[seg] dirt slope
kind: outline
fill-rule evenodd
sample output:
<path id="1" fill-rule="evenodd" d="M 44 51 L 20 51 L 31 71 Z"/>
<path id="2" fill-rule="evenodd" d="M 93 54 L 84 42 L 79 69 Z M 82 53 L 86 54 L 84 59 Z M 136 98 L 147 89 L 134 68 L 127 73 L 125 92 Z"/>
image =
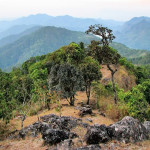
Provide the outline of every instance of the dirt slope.
<path id="1" fill-rule="evenodd" d="M 116 72 L 114 76 L 115 80 L 115 81 L 118 85 L 119 87 L 124 89 L 127 90 L 131 89 L 132 87 L 136 85 L 135 78 L 136 80 L 135 76 L 125 69 L 126 68 L 122 66 L 118 66 L 118 71 Z M 111 73 L 108 69 L 106 65 L 102 65 L 101 72 L 102 72 L 102 76 L 101 83 L 106 84 L 109 82 L 111 82 Z M 113 66 L 110 67 L 114 68 Z"/>

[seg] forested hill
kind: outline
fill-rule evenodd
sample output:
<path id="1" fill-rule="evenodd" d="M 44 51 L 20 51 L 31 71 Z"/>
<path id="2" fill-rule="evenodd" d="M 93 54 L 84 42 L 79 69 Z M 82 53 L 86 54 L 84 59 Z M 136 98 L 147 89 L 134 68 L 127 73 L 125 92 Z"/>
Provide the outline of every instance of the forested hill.
<path id="1" fill-rule="evenodd" d="M 91 40 L 95 39 L 95 37 L 90 35 L 88 35 L 82 32 L 72 31 L 62 28 L 52 27 L 48 26 L 50 27 L 43 27 L 36 31 L 28 35 L 22 37 L 16 41 L 12 43 L 0 48 L 0 54 L 1 52 L 0 59 L 0 67 L 1 69 L 5 69 L 17 65 L 15 64 L 20 64 L 31 57 L 34 56 L 46 54 L 55 50 L 62 46 L 67 45 L 72 42 L 80 43 L 78 42 L 90 43 Z"/>
<path id="2" fill-rule="evenodd" d="M 62 28 L 53 27 L 49 26 L 45 27 L 35 26 L 19 34 L 6 37 L 0 40 L 0 54 L 1 52 L 0 59 L 0 67 L 1 69 L 6 71 L 11 70 L 11 68 L 22 63 L 31 57 L 46 54 L 56 50 L 60 47 L 66 45 L 67 45 L 72 42 L 77 42 L 75 43 L 83 42 L 86 44 L 85 45 L 90 43 L 91 40 L 99 40 L 98 37 L 93 37 L 95 36 L 84 34 L 86 33 L 76 31 L 72 31 Z M 137 50 L 131 49 L 122 44 L 116 43 L 112 43 L 111 46 L 117 50 L 120 54 L 128 59 L 137 58 L 141 57 L 144 59 L 143 57 L 148 55 L 150 52 L 145 50 Z M 144 64 L 142 60 L 140 64 Z"/>

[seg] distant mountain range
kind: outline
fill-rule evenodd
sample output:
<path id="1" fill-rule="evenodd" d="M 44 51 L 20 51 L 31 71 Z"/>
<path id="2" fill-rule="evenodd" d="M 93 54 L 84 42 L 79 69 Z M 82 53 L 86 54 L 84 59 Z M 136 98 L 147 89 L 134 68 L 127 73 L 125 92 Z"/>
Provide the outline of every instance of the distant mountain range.
<path id="1" fill-rule="evenodd" d="M 92 40 L 97 38 L 93 36 L 87 35 L 83 32 L 78 32 L 87 30 L 90 25 L 95 24 L 101 24 L 110 28 L 113 29 L 116 38 L 115 42 L 116 41 L 124 44 L 112 43 L 111 46 L 118 50 L 121 55 L 134 60 L 136 60 L 132 58 L 140 58 L 141 62 L 146 59 L 148 61 L 150 52 L 142 50 L 135 50 L 132 48 L 139 49 L 145 49 L 150 50 L 150 18 L 146 17 L 133 18 L 129 21 L 124 23 L 111 20 L 95 19 L 90 19 L 76 18 L 69 16 L 62 16 L 54 17 L 42 14 L 33 15 L 25 17 L 10 21 L 0 21 L 0 68 L 5 69 L 11 68 L 16 65 L 20 64 L 28 59 L 33 56 L 42 55 L 54 51 L 62 46 L 67 45 L 72 42 L 76 42 L 78 43 L 82 41 L 88 44 Z M 70 31 L 74 29 L 76 31 Z"/>
<path id="2" fill-rule="evenodd" d="M 49 26 L 62 27 L 71 30 L 77 31 L 81 31 L 85 32 L 88 28 L 90 25 L 95 24 L 104 24 L 102 25 L 107 26 L 110 28 L 118 28 L 124 23 L 122 22 L 111 20 L 105 20 L 98 18 L 100 19 L 82 18 L 77 18 L 66 15 L 67 16 L 59 16 L 55 17 L 44 14 L 38 14 L 36 15 L 32 15 L 25 17 L 19 18 L 15 20 L 9 21 L 0 21 L 0 32 L 6 31 L 10 28 L 14 26 L 23 25 L 29 26 L 30 25 L 34 26 L 36 25 L 45 26 Z"/>
<path id="3" fill-rule="evenodd" d="M 124 44 L 131 48 L 140 49 L 150 50 L 150 18 L 148 17 L 137 17 L 139 18 L 134 18 L 129 21 L 125 23 L 124 24 L 119 31 L 115 33 L 116 37 L 116 42 L 119 42 Z"/>
<path id="4" fill-rule="evenodd" d="M 25 17 L 24 17 L 9 21 L 0 21 L 0 39 L 1 39 L 7 36 L 14 35 L 18 34 L 34 26 L 51 26 L 60 27 L 75 31 L 80 31 L 85 32 L 91 24 L 92 25 L 97 24 L 101 24 L 113 30 L 116 37 L 115 41 L 126 45 L 131 48 L 137 49 L 141 49 L 150 50 L 150 18 L 148 17 L 136 17 L 126 22 L 121 22 L 119 21 L 99 19 L 85 18 L 77 18 L 66 15 L 67 16 L 59 16 L 55 17 L 44 14 L 38 14 L 36 15 L 32 15 Z"/>

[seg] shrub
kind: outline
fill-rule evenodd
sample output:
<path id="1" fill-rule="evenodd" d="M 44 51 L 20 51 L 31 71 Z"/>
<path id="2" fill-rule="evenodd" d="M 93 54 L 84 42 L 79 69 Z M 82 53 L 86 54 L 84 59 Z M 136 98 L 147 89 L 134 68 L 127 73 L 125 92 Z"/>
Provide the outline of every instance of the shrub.
<path id="1" fill-rule="evenodd" d="M 128 108 L 128 111 L 129 115 L 140 120 L 141 121 L 143 121 L 146 117 L 147 113 L 146 112 L 148 104 L 144 97 L 144 94 L 140 92 L 141 91 L 137 88 L 132 88 L 132 90 L 124 93 L 123 91 L 120 91 L 118 95 L 120 100 L 123 102 L 123 101 L 127 104 Z"/>

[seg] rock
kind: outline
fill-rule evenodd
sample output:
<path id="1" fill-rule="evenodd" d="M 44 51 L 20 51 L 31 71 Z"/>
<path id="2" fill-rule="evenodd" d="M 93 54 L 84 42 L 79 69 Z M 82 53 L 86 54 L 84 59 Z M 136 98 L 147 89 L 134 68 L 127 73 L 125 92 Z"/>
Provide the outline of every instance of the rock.
<path id="1" fill-rule="evenodd" d="M 44 122 L 47 122 L 48 124 L 49 120 L 52 124 L 53 120 L 55 121 L 56 119 L 60 119 L 58 118 L 60 117 L 54 114 L 48 114 L 50 115 L 45 115 L 39 118 Z"/>
<path id="2" fill-rule="evenodd" d="M 79 115 L 82 116 L 89 114 L 92 114 L 92 110 L 90 106 L 88 105 L 85 106 L 80 108 L 80 110 Z"/>
<path id="3" fill-rule="evenodd" d="M 107 128 L 109 135 L 112 139 L 120 141 L 126 143 L 131 142 L 135 142 L 145 140 L 149 138 L 148 133 L 144 125 L 139 122 L 138 120 L 128 116 L 125 117 L 120 121 L 111 125 Z"/>
<path id="4" fill-rule="evenodd" d="M 84 128 L 88 128 L 90 125 L 87 123 L 81 122 L 80 125 L 81 126 Z"/>
<path id="5" fill-rule="evenodd" d="M 69 137 L 71 139 L 73 139 L 79 137 L 76 133 L 72 132 L 70 132 Z"/>
<path id="6" fill-rule="evenodd" d="M 99 116 L 100 115 L 104 117 L 106 117 L 106 116 L 103 112 L 99 112 Z"/>
<path id="7" fill-rule="evenodd" d="M 86 121 L 93 122 L 92 119 L 88 118 L 86 118 Z"/>
<path id="8" fill-rule="evenodd" d="M 73 128 L 77 126 L 78 122 L 80 122 L 80 119 L 79 119 L 72 117 L 64 116 L 60 117 L 53 114 L 49 114 L 51 115 L 46 115 L 41 117 L 41 120 L 50 124 L 51 124 L 52 128 L 54 129 L 58 129 L 58 128 L 62 130 L 68 130 L 68 131 Z"/>
<path id="9" fill-rule="evenodd" d="M 56 144 L 62 141 L 64 141 L 64 140 L 69 138 L 69 133 L 66 132 L 62 130 L 54 129 L 47 129 L 46 131 L 42 133 L 42 137 L 45 143 L 50 144 L 51 145 Z"/>
<path id="10" fill-rule="evenodd" d="M 57 144 L 56 148 L 52 149 L 55 150 L 72 150 L 72 146 L 73 144 L 72 140 L 68 139 L 69 140 L 64 140 L 64 141 L 58 144 Z"/>
<path id="11" fill-rule="evenodd" d="M 98 145 L 90 145 L 88 146 L 82 147 L 74 149 L 75 150 L 101 150 L 101 147 Z"/>
<path id="12" fill-rule="evenodd" d="M 149 135 L 150 135 L 150 121 L 145 121 L 143 125 L 144 125 Z"/>
<path id="13" fill-rule="evenodd" d="M 27 135 L 27 130 L 25 129 L 21 129 L 19 132 L 19 138 L 25 139 L 26 133 Z"/>
<path id="14" fill-rule="evenodd" d="M 107 127 L 104 125 L 93 125 L 95 126 L 90 126 L 87 130 L 87 132 L 84 138 L 87 144 L 97 144 L 101 142 L 102 143 L 106 142 L 110 140 L 110 138 L 107 132 Z"/>

